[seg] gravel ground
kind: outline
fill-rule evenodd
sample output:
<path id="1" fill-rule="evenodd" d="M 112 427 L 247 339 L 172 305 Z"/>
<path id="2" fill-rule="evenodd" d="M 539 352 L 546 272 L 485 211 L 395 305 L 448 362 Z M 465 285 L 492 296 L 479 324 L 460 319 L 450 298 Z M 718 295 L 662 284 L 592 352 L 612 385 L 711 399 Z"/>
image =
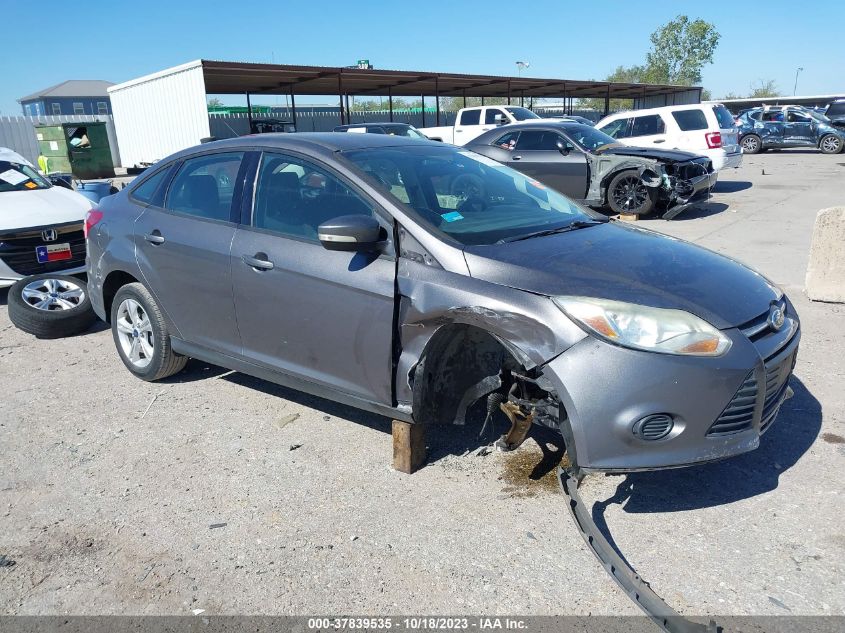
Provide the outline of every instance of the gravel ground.
<path id="1" fill-rule="evenodd" d="M 15 329 L 0 305 L 0 379 L 4 399 L 0 421 L 0 554 L 16 564 L 0 568 L 0 614 L 188 614 L 199 608 L 210 614 L 418 613 L 531 614 L 638 614 L 586 549 L 571 522 L 552 472 L 561 448 L 555 436 L 538 432 L 516 453 L 475 456 L 477 427 L 449 428 L 429 434 L 430 464 L 411 477 L 391 470 L 390 421 L 193 360 L 183 373 L 156 385 L 137 381 L 123 368 L 105 327 L 71 339 L 41 342 Z M 712 203 L 669 222 L 650 220 L 639 224 L 696 242 L 750 263 L 785 288 L 802 314 L 804 333 L 790 400 L 756 452 L 723 463 L 683 470 L 623 476 L 589 476 L 581 493 L 626 557 L 670 604 L 687 615 L 845 614 L 845 531 L 842 526 L 845 443 L 845 392 L 843 385 L 845 306 L 808 303 L 802 292 L 812 222 L 817 209 L 841 203 L 845 157 L 786 150 L 747 158 L 743 168 L 723 175 Z"/>

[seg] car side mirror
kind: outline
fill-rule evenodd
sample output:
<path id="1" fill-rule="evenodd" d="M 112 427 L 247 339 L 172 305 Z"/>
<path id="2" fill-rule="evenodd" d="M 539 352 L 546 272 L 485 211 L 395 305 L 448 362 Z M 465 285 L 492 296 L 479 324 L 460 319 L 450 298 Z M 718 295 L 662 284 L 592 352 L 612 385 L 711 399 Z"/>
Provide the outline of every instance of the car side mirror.
<path id="1" fill-rule="evenodd" d="M 508 122 L 505 116 L 501 114 L 496 114 L 494 117 L 494 121 L 497 126 L 499 126 L 507 124 Z"/>
<path id="2" fill-rule="evenodd" d="M 325 249 L 336 251 L 347 251 L 354 252 L 358 251 L 369 252 L 377 250 L 385 238 L 384 232 L 380 224 L 373 216 L 358 214 L 341 216 L 320 224 L 318 228 L 318 238 Z"/>
<path id="3" fill-rule="evenodd" d="M 567 155 L 571 152 L 571 147 L 567 143 L 561 139 L 556 140 L 556 146 L 562 155 Z"/>

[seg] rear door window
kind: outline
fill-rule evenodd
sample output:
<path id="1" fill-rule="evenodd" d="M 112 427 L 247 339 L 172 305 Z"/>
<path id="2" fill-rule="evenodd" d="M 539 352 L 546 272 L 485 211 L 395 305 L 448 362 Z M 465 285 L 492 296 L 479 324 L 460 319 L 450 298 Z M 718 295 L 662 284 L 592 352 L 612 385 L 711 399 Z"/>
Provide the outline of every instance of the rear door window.
<path id="1" fill-rule="evenodd" d="M 244 153 L 239 151 L 198 156 L 184 161 L 168 190 L 165 206 L 167 209 L 207 219 L 222 221 L 232 221 L 232 205 L 235 188 Z"/>
<path id="2" fill-rule="evenodd" d="M 630 137 L 628 123 L 630 119 L 622 118 L 611 122 L 597 129 L 616 139 Z"/>
<path id="3" fill-rule="evenodd" d="M 638 116 L 633 118 L 633 122 L 630 136 L 633 137 L 653 135 L 661 134 L 665 133 L 665 125 L 660 115 L 654 115 Z"/>
<path id="4" fill-rule="evenodd" d="M 734 119 L 729 110 L 724 106 L 718 105 L 713 107 L 713 110 L 719 125 L 721 129 L 731 128 L 735 127 Z"/>
<path id="5" fill-rule="evenodd" d="M 708 128 L 707 121 L 704 112 L 700 109 L 692 109 L 688 110 L 681 110 L 672 112 L 673 117 L 682 131 L 704 130 Z"/>
<path id="6" fill-rule="evenodd" d="M 459 125 L 476 125 L 480 124 L 480 109 L 475 109 L 471 110 L 466 110 L 461 114 L 460 121 Z"/>
<path id="7" fill-rule="evenodd" d="M 144 203 L 160 206 L 161 202 L 160 199 L 162 196 L 161 186 L 172 168 L 166 167 L 146 179 L 133 189 L 130 194 L 132 198 Z"/>

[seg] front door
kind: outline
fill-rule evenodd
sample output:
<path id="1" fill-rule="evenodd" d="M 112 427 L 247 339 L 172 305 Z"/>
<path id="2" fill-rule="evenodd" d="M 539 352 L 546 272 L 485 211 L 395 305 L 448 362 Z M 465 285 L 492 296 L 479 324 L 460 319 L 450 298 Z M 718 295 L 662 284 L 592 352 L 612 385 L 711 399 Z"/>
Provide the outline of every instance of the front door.
<path id="1" fill-rule="evenodd" d="M 588 174 L 586 157 L 579 149 L 557 132 L 550 130 L 524 130 L 520 132 L 513 150 L 509 151 L 506 161 L 507 165 L 574 199 L 584 199 L 586 195 Z M 558 142 L 563 142 L 568 149 L 566 152 L 561 152 Z"/>
<path id="2" fill-rule="evenodd" d="M 176 328 L 178 336 L 184 340 L 231 355 L 241 352 L 231 291 L 230 248 L 236 229 L 235 216 L 239 213 L 243 152 L 224 152 L 207 154 L 188 159 L 179 168 L 170 186 L 162 207 L 148 206 L 135 222 L 136 258 L 147 285 Z"/>
<path id="3" fill-rule="evenodd" d="M 795 110 L 788 110 L 786 114 L 786 120 L 784 124 L 784 143 L 789 146 L 813 146 L 816 144 L 815 131 L 812 118 L 808 115 Z"/>
<path id="4" fill-rule="evenodd" d="M 391 405 L 391 387 L 395 269 L 396 264 L 390 241 L 381 255 L 324 250 L 317 238 L 317 226 L 332 218 L 352 214 L 374 214 L 374 205 L 326 168 L 297 156 L 268 152 L 261 159 L 250 221 L 238 229 L 233 242 L 231 260 L 237 318 L 245 359 L 289 375 L 334 388 L 373 402 Z M 390 223 L 381 219 L 389 236 Z"/>

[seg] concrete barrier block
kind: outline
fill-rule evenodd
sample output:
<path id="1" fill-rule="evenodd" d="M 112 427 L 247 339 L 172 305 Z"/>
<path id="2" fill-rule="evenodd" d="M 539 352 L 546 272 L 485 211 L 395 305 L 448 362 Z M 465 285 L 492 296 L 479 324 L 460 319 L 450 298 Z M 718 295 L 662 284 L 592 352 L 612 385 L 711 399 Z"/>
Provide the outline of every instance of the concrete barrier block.
<path id="1" fill-rule="evenodd" d="M 812 238 L 805 288 L 807 295 L 811 300 L 828 302 L 845 303 L 845 205 L 820 210 L 817 215 Z"/>

